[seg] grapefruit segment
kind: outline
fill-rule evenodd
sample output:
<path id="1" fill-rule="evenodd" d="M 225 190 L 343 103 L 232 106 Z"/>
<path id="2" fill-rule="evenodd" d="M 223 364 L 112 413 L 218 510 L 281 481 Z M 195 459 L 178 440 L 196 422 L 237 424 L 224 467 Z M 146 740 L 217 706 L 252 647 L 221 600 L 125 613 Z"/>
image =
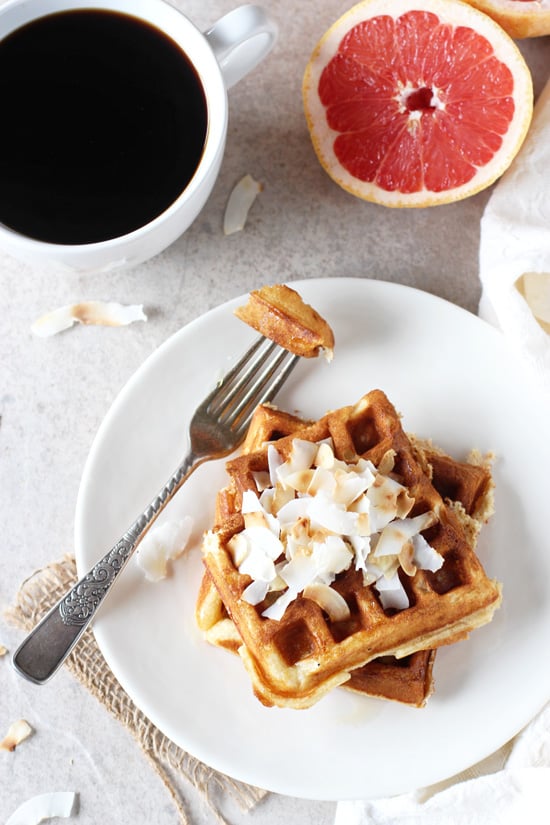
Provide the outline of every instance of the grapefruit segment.
<path id="1" fill-rule="evenodd" d="M 364 199 L 390 206 L 430 206 L 467 197 L 490 185 L 508 167 L 525 137 L 532 116 L 532 87 L 530 71 L 515 44 L 491 19 L 460 0 L 393 0 L 390 8 L 385 0 L 364 0 L 339 19 L 319 42 L 307 66 L 302 87 L 306 118 L 315 151 L 326 172 L 343 188 Z"/>

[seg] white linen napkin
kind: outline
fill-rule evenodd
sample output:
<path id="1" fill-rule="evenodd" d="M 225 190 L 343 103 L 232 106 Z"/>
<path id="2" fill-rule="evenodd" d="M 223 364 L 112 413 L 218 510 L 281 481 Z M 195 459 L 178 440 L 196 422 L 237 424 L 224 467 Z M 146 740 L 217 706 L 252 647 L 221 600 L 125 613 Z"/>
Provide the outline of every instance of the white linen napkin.
<path id="1" fill-rule="evenodd" d="M 480 252 L 480 278 L 483 289 L 478 314 L 501 328 L 513 349 L 533 369 L 536 380 L 544 394 L 550 399 L 550 80 L 537 101 L 530 129 L 520 152 L 496 187 L 487 205 L 481 221 Z"/>
<path id="2" fill-rule="evenodd" d="M 483 289 L 478 314 L 502 330 L 510 346 L 510 351 L 532 369 L 537 382 L 550 403 L 550 84 L 549 80 L 537 102 L 530 131 L 518 156 L 495 188 L 487 205 L 481 223 L 480 254 L 480 278 Z M 550 817 L 550 702 L 516 738 L 490 757 L 459 775 L 433 786 L 391 798 L 337 803 L 334 825 L 524 825 L 548 825 Z"/>
<path id="3" fill-rule="evenodd" d="M 363 801 L 340 802 L 337 806 L 334 825 L 525 825 L 548 825 L 550 796 L 550 702 L 539 715 L 509 744 L 487 759 L 457 776 L 433 786 L 391 798 Z"/>

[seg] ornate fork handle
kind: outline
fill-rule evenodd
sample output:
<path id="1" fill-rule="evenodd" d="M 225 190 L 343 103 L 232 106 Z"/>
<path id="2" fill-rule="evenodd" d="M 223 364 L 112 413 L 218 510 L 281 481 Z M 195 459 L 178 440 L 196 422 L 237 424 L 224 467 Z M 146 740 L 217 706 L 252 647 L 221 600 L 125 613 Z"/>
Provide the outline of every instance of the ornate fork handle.
<path id="1" fill-rule="evenodd" d="M 13 656 L 13 664 L 20 674 L 36 684 L 43 684 L 51 678 L 69 654 L 90 623 L 119 574 L 124 568 L 147 530 L 191 473 L 201 462 L 194 454 L 190 453 L 155 498 L 107 554 L 64 595 L 26 638 Z"/>

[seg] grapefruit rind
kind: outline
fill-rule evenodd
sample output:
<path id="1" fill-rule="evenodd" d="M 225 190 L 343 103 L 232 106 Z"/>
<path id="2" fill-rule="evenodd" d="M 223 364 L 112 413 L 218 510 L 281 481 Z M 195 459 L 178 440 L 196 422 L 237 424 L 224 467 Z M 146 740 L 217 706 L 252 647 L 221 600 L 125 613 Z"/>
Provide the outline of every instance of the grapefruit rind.
<path id="1" fill-rule="evenodd" d="M 471 5 L 490 16 L 496 22 L 514 39 L 523 39 L 544 36 L 550 34 L 550 0 L 465 0 Z"/>
<path id="2" fill-rule="evenodd" d="M 364 0 L 352 8 L 334 23 L 317 44 L 307 65 L 304 76 L 302 90 L 306 120 L 314 150 L 320 163 L 332 179 L 346 191 L 362 199 L 390 207 L 421 207 L 445 204 L 469 197 L 486 188 L 499 178 L 509 166 L 522 145 L 531 121 L 533 109 L 533 89 L 530 71 L 520 51 L 512 39 L 493 19 L 462 0 L 392 0 L 391 6 L 386 0 Z M 478 169 L 474 177 L 463 185 L 437 192 L 423 188 L 416 192 L 408 193 L 386 190 L 376 184 L 357 179 L 343 167 L 334 150 L 334 142 L 341 133 L 331 129 L 327 122 L 326 111 L 317 91 L 323 70 L 337 53 L 342 40 L 351 29 L 366 19 L 378 16 L 390 16 L 395 19 L 410 11 L 433 12 L 442 22 L 456 26 L 466 26 L 487 39 L 493 47 L 495 56 L 507 66 L 513 74 L 515 111 L 503 139 L 502 146 L 488 163 Z"/>

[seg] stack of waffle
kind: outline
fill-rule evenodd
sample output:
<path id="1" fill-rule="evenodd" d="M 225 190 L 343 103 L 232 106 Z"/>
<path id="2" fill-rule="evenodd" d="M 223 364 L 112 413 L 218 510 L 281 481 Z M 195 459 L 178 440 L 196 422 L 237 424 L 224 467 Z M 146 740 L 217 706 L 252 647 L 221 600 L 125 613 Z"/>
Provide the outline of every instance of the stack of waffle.
<path id="1" fill-rule="evenodd" d="M 214 528 L 206 534 L 203 547 L 205 571 L 197 602 L 197 622 L 209 643 L 238 652 L 249 674 L 255 695 L 267 706 L 307 708 L 340 684 L 362 693 L 422 706 L 432 691 L 432 670 L 436 647 L 465 639 L 472 630 L 490 621 L 501 600 L 501 586 L 487 577 L 475 553 L 479 531 L 492 512 L 492 482 L 489 464 L 473 453 L 466 463 L 455 461 L 430 444 L 406 435 L 396 410 L 382 391 L 374 389 L 354 405 L 332 411 L 313 423 L 264 405 L 257 410 L 241 454 L 227 463 L 228 485 L 218 493 Z M 282 524 L 294 507 L 297 515 L 295 525 Z M 264 549 L 250 549 L 255 534 Z M 334 518 L 343 519 L 341 534 L 334 527 Z M 330 488 L 337 504 L 326 498 Z"/>

